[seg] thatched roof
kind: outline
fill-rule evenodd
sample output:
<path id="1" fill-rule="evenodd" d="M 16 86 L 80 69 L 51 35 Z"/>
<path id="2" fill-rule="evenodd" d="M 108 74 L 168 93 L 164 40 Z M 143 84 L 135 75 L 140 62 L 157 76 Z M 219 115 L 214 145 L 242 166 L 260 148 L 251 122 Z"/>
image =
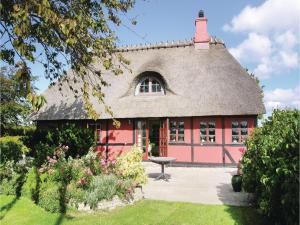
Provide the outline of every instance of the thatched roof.
<path id="1" fill-rule="evenodd" d="M 172 43 L 163 43 L 155 45 L 149 45 L 130 47 L 124 47 L 119 49 L 125 58 L 130 60 L 131 63 L 129 67 L 133 71 L 124 70 L 124 74 L 119 76 L 115 76 L 108 72 L 103 71 L 105 79 L 111 85 L 103 89 L 106 96 L 105 101 L 110 106 L 116 118 L 166 117 L 201 116 L 230 115 L 254 115 L 265 113 L 265 109 L 261 97 L 260 90 L 255 81 L 249 76 L 245 70 L 233 57 L 228 51 L 222 41 L 215 39 L 211 39 L 209 49 L 195 49 L 194 45 L 191 41 Z M 81 97 L 75 99 L 74 95 L 64 83 L 60 92 L 58 84 L 45 91 L 44 95 L 48 103 L 33 118 L 39 120 L 82 119 L 88 118 L 83 106 L 83 102 Z M 135 96 L 135 88 L 143 73 L 148 71 L 154 71 L 161 75 L 159 77 L 165 85 L 166 94 L 162 96 Z M 94 106 L 97 111 L 102 113 L 101 118 L 106 119 L 111 117 L 103 112 L 103 106 L 93 99 Z"/>

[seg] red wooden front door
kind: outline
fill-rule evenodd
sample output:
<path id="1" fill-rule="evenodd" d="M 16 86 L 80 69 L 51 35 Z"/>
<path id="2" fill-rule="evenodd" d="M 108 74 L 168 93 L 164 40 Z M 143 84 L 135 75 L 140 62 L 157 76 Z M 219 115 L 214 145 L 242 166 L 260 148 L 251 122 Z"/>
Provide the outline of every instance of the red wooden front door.
<path id="1" fill-rule="evenodd" d="M 160 129 L 159 130 L 159 155 L 162 156 L 166 157 L 168 155 L 167 151 L 168 143 L 168 119 L 163 119 L 161 125 Z"/>

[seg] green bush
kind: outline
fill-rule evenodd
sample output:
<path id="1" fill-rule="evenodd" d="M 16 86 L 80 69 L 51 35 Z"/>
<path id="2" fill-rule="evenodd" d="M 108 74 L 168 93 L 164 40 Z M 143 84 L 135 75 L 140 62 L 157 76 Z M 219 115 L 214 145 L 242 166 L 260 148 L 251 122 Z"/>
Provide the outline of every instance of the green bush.
<path id="1" fill-rule="evenodd" d="M 40 196 L 38 204 L 40 206 L 46 210 L 52 212 L 61 212 L 61 195 L 59 185 L 53 182 L 54 183 L 50 183 L 46 184 L 47 188 L 42 188 L 40 192 Z"/>
<path id="2" fill-rule="evenodd" d="M 135 145 L 130 151 L 122 155 L 117 158 L 116 167 L 116 173 L 119 175 L 124 179 L 129 179 L 133 180 L 136 184 L 145 184 L 147 181 L 147 177 L 146 177 L 144 168 L 142 165 L 142 151 L 138 148 Z"/>
<path id="3" fill-rule="evenodd" d="M 26 154 L 29 150 L 23 143 L 20 139 L 20 137 L 18 136 L 6 136 L 0 138 L 1 159 L 1 163 L 3 163 L 9 160 L 12 160 L 16 162 L 22 159 L 22 154 Z"/>
<path id="4" fill-rule="evenodd" d="M 11 178 L 14 172 L 16 167 L 16 163 L 13 161 L 7 161 L 5 162 L 0 164 L 0 181 L 1 183 L 4 178 Z"/>
<path id="5" fill-rule="evenodd" d="M 19 197 L 20 195 L 21 189 L 24 182 L 24 174 L 19 174 L 15 172 L 13 172 L 10 178 L 5 178 L 1 181 L 0 188 L 0 194 L 7 195 L 15 195 Z"/>
<path id="6" fill-rule="evenodd" d="M 78 208 L 78 204 L 83 202 L 86 200 L 84 199 L 85 193 L 85 189 L 84 191 L 81 187 L 80 189 L 76 183 L 77 182 L 72 181 L 67 187 L 67 198 L 70 205 L 76 208 Z"/>
<path id="7" fill-rule="evenodd" d="M 74 158 L 78 156 L 81 156 L 87 153 L 90 147 L 94 145 L 94 132 L 90 129 L 83 128 L 75 125 L 76 124 L 65 124 L 64 126 L 57 128 L 50 128 L 46 130 L 38 129 L 31 135 L 27 135 L 22 139 L 27 147 L 31 149 L 30 155 L 37 159 L 37 165 L 42 165 L 45 161 L 47 156 L 52 155 L 54 151 L 57 146 L 68 146 L 70 150 L 66 153 L 66 157 L 71 156 Z"/>
<path id="8" fill-rule="evenodd" d="M 34 126 L 11 126 L 7 127 L 3 127 L 2 134 L 4 136 L 20 136 L 29 135 L 33 133 L 35 131 L 36 127 Z"/>
<path id="9" fill-rule="evenodd" d="M 299 218 L 299 154 L 300 114 L 299 110 L 274 110 L 272 116 L 266 120 L 261 128 L 256 128 L 247 142 L 247 150 L 243 157 L 242 163 L 243 167 L 243 186 L 246 191 L 255 193 L 257 200 L 258 207 L 263 214 L 269 216 L 273 224 L 298 224 Z"/>
<path id="10" fill-rule="evenodd" d="M 94 176 L 89 188 L 85 195 L 85 200 L 92 208 L 96 207 L 98 202 L 105 199 L 107 200 L 111 200 L 117 193 L 118 187 L 118 179 L 115 175 L 111 174 L 107 175 Z"/>
<path id="11" fill-rule="evenodd" d="M 30 199 L 37 203 L 39 199 L 39 195 L 40 179 L 38 171 L 36 167 L 32 167 L 28 172 L 26 175 L 25 182 L 23 185 L 21 195 Z"/>

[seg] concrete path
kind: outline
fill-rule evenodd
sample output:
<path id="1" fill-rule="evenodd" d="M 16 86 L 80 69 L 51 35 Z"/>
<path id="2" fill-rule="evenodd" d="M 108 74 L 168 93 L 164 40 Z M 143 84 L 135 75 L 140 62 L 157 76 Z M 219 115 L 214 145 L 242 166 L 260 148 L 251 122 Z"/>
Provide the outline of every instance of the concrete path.
<path id="1" fill-rule="evenodd" d="M 208 167 L 204 168 L 190 167 L 166 167 L 164 172 L 170 176 L 169 182 L 162 180 L 154 180 L 160 174 L 161 166 L 150 162 L 144 162 L 143 164 L 149 177 L 148 182 L 143 188 L 144 194 L 146 199 L 187 202 L 209 204 L 222 204 L 244 206 L 249 205 L 249 201 L 251 197 L 248 193 L 239 192 L 241 193 L 233 192 L 231 184 L 231 176 L 236 173 L 236 168 L 212 168 Z"/>

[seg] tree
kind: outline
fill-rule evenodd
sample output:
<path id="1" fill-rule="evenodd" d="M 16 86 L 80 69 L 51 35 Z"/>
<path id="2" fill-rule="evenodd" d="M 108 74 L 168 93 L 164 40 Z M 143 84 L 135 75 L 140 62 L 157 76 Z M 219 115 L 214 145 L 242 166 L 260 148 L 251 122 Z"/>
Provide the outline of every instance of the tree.
<path id="1" fill-rule="evenodd" d="M 0 54 L 1 60 L 9 64 L 14 65 L 17 60 L 21 60 L 26 66 L 28 62 L 37 63 L 42 63 L 45 69 L 45 76 L 50 79 L 51 84 L 62 76 L 67 79 L 59 79 L 69 82 L 66 76 L 66 65 L 69 65 L 76 75 L 73 79 L 76 82 L 81 79 L 83 84 L 80 90 L 74 90 L 70 84 L 70 88 L 76 94 L 80 91 L 83 96 L 85 107 L 90 117 L 95 119 L 100 117 L 93 108 L 90 99 L 91 94 L 104 104 L 104 95 L 101 90 L 102 87 L 108 85 L 105 81 L 102 76 L 101 70 L 93 66 L 95 59 L 102 63 L 103 68 L 111 71 L 116 75 L 122 74 L 122 69 L 114 63 L 114 58 L 126 67 L 130 63 L 120 55 L 116 53 L 116 37 L 113 31 L 112 26 L 121 24 L 120 14 L 123 14 L 133 7 L 135 0 L 74 0 L 70 1 L 62 0 L 2 0 L 0 4 L 1 17 L 0 26 L 0 32 L 1 39 Z M 91 74 L 99 79 L 100 83 L 87 82 L 91 79 Z M 112 115 L 110 108 L 105 105 L 106 112 Z M 131 22 L 135 25 L 135 20 Z"/>
<path id="2" fill-rule="evenodd" d="M 23 125 L 27 123 L 27 116 L 30 112 L 31 106 L 29 102 L 24 98 L 28 90 L 32 88 L 32 80 L 24 82 L 28 86 L 20 86 L 20 71 L 18 68 L 12 67 L 2 67 L 0 70 L 0 92 L 1 100 L 0 105 L 1 127 L 1 131 L 4 131 L 9 128 L 15 126 Z"/>
<path id="3" fill-rule="evenodd" d="M 274 109 L 272 115 L 262 122 L 262 127 L 255 128 L 254 131 L 246 142 L 247 148 L 242 160 L 243 172 L 243 185 L 245 190 L 254 193 L 256 202 L 260 212 L 269 217 L 272 224 L 299 224 L 299 146 L 300 124 L 300 111 L 296 109 Z"/>

